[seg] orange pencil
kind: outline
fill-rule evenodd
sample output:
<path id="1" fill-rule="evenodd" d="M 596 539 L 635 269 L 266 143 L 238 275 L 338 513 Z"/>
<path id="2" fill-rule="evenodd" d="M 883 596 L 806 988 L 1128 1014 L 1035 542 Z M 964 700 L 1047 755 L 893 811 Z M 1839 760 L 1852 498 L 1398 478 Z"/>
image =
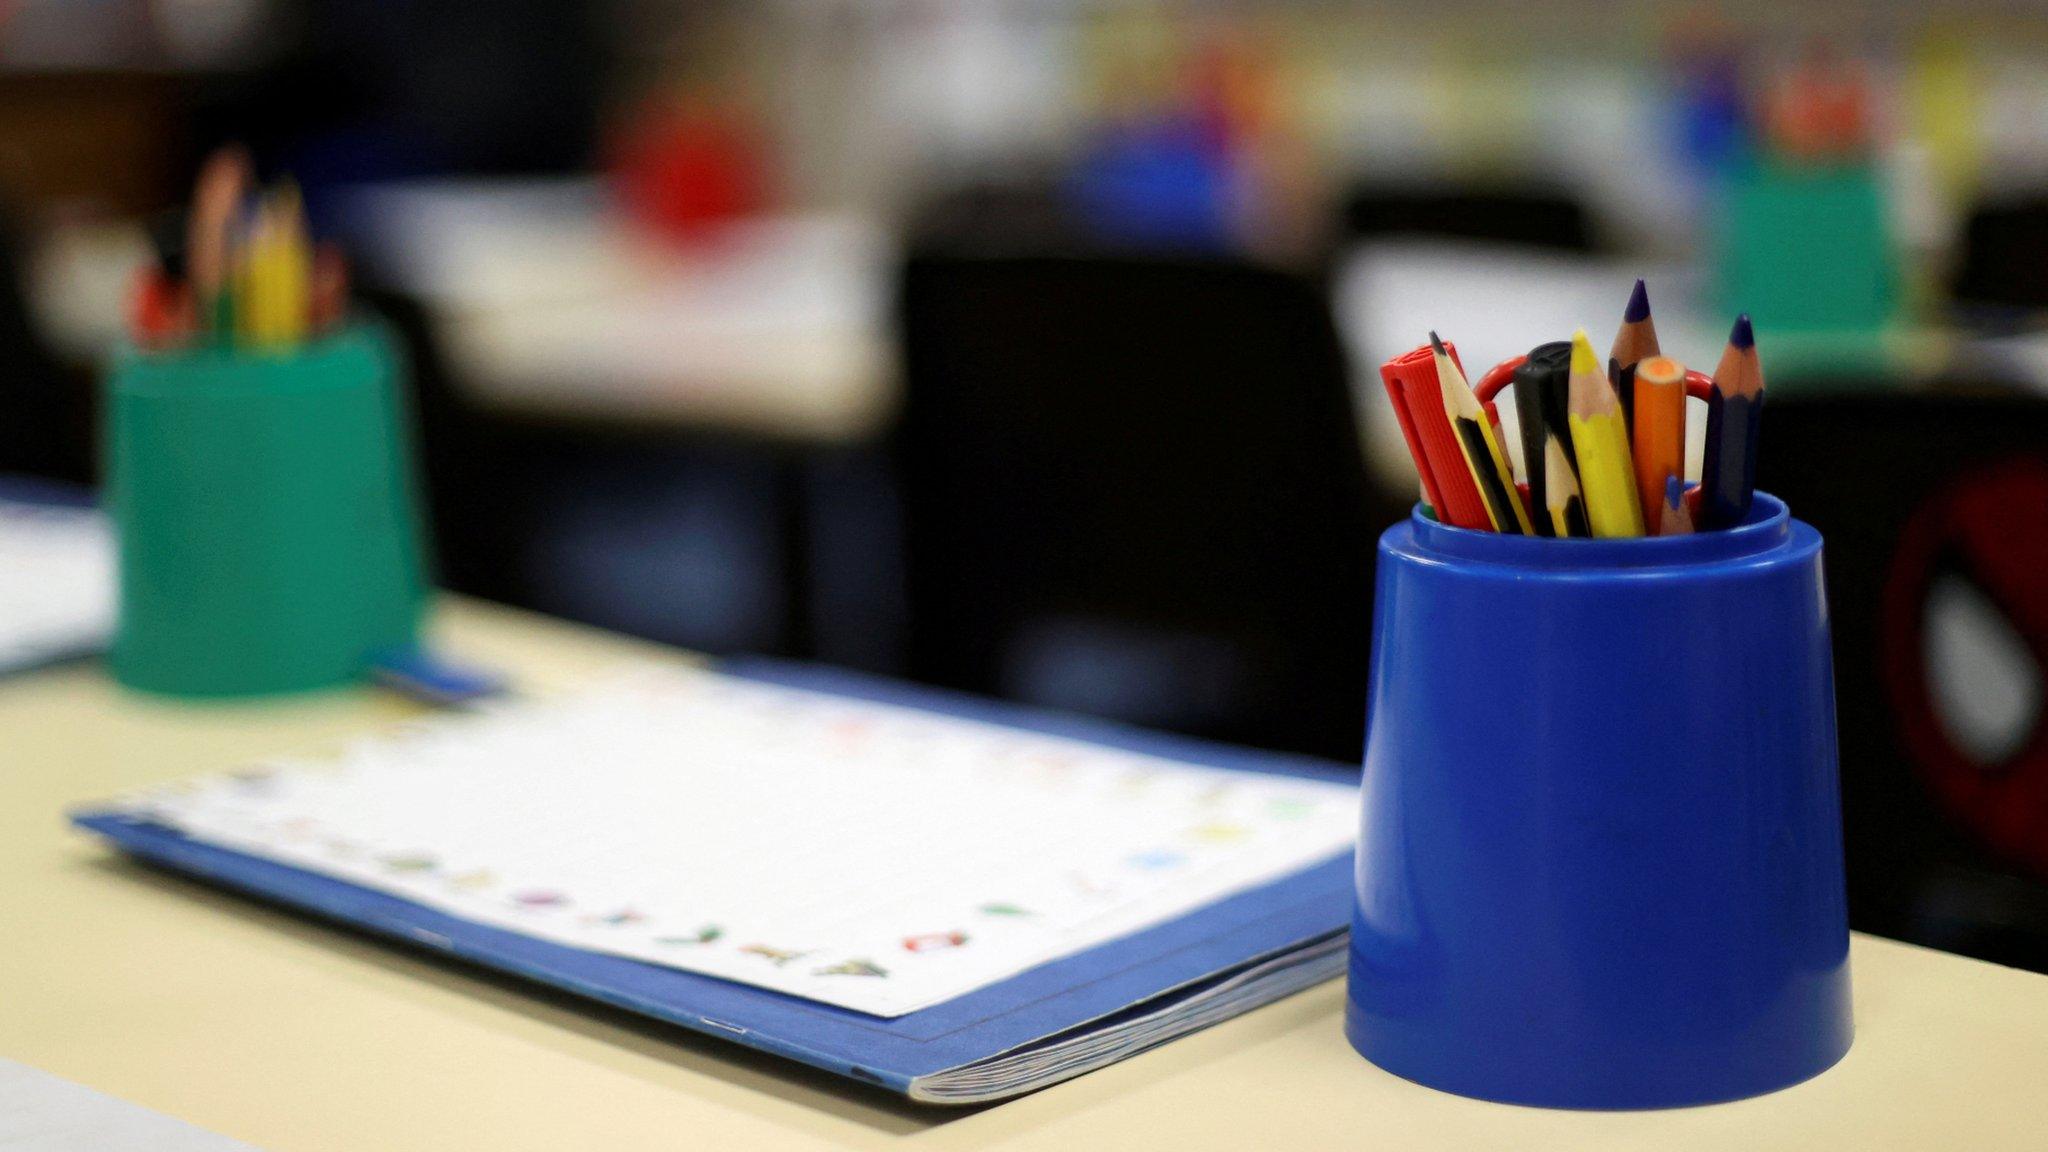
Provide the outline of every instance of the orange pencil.
<path id="1" fill-rule="evenodd" d="M 1632 455 L 1641 505 L 1650 535 L 1665 534 L 1660 526 L 1668 477 L 1677 476 L 1682 480 L 1684 467 L 1686 400 L 1684 367 L 1676 360 L 1665 356 L 1654 356 L 1637 363 L 1634 374 L 1635 412 L 1632 428 Z"/>
<path id="2" fill-rule="evenodd" d="M 199 174 L 189 219 L 186 256 L 188 277 L 200 327 L 225 340 L 231 322 L 227 315 L 230 297 L 234 238 L 232 234 L 253 178 L 248 153 L 237 147 L 224 147 L 211 154 Z"/>
<path id="3" fill-rule="evenodd" d="M 1681 477 L 1675 474 L 1667 477 L 1665 493 L 1659 501 L 1659 525 L 1658 534 L 1667 536 L 1689 534 L 1695 530 L 1691 511 L 1687 505 L 1685 486 Z"/>

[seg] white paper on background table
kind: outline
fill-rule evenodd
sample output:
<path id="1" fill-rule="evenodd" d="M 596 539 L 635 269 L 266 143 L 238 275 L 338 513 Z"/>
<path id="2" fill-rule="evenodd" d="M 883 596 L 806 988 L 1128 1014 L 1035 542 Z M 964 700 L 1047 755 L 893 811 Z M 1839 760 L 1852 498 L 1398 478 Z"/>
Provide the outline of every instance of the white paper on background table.
<path id="1" fill-rule="evenodd" d="M 1324 861 L 1348 849 L 1355 832 L 1356 789 L 1347 785 L 1202 767 L 941 715 L 737 679 L 705 670 L 637 667 L 562 698 L 502 704 L 476 715 L 435 719 L 360 745 L 329 761 L 274 764 L 141 794 L 129 802 L 188 835 L 364 885 L 466 918 L 553 941 L 708 974 L 886 1017 L 926 1007 Z"/>
<path id="2" fill-rule="evenodd" d="M 115 563 L 111 530 L 103 514 L 96 510 L 0 500 L 0 672 L 22 668 L 55 659 L 103 650 L 111 637 L 115 613 Z"/>

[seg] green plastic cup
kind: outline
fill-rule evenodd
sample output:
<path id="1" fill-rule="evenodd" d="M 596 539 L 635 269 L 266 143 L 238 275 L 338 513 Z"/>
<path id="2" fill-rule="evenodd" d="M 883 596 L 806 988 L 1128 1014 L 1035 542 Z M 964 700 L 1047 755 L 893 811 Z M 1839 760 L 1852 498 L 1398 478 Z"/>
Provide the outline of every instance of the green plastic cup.
<path id="1" fill-rule="evenodd" d="M 251 696 L 314 690 L 359 679 L 372 652 L 415 643 L 427 601 L 422 523 L 415 496 L 413 464 L 399 398 L 400 362 L 388 334 L 375 325 L 357 325 L 289 351 L 261 353 L 209 347 L 165 353 L 126 350 L 112 367 L 107 410 L 107 498 L 119 532 L 120 598 L 111 669 L 122 684 L 156 693 L 201 697 Z"/>

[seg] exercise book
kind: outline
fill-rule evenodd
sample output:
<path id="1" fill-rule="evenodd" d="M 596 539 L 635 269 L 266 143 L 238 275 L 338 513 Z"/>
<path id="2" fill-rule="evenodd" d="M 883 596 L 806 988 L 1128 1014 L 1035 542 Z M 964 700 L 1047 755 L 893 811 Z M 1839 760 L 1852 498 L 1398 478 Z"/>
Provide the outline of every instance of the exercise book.
<path id="1" fill-rule="evenodd" d="M 625 668 L 568 692 L 419 721 L 322 757 L 257 764 L 127 797 L 78 819 L 132 853 L 937 1102 L 990 1099 L 1065 1078 L 1336 974 L 1341 960 L 1357 793 L 1340 766 L 1203 744 L 776 663 L 716 669 L 663 665 Z"/>

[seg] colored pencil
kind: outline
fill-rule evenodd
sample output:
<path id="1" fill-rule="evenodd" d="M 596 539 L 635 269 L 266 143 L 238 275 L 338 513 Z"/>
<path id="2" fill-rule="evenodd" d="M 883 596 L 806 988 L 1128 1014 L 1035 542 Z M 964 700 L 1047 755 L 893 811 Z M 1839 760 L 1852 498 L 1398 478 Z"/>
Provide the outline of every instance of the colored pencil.
<path id="1" fill-rule="evenodd" d="M 1634 417 L 1634 380 L 1637 366 L 1642 360 L 1661 354 L 1651 314 L 1645 282 L 1639 278 L 1636 282 L 1625 310 L 1622 324 L 1613 343 L 1608 364 L 1609 379 L 1618 397 L 1625 422 L 1632 428 Z"/>
<path id="2" fill-rule="evenodd" d="M 1511 487 L 1515 486 L 1515 472 L 1513 455 L 1508 450 L 1503 423 L 1496 404 L 1481 401 L 1480 406 L 1495 442 L 1500 447 L 1503 473 Z"/>
<path id="3" fill-rule="evenodd" d="M 1756 452 L 1764 394 L 1764 381 L 1750 319 L 1745 313 L 1736 321 L 1715 374 L 1708 401 L 1708 419 L 1701 482 L 1699 527 L 1728 527 L 1740 523 L 1749 510 L 1754 488 Z"/>
<path id="4" fill-rule="evenodd" d="M 225 339 L 231 331 L 230 275 L 232 258 L 232 234 L 252 180 L 248 154 L 234 147 L 217 150 L 205 163 L 197 179 L 186 247 L 188 275 L 200 329 Z"/>
<path id="5" fill-rule="evenodd" d="M 1574 334 L 1569 389 L 1569 421 L 1579 469 L 1580 486 L 1594 537 L 1626 537 L 1643 535 L 1644 525 L 1630 454 L 1628 433 L 1615 390 L 1601 367 L 1583 328 Z"/>
<path id="6" fill-rule="evenodd" d="M 277 230 L 270 288 L 272 313 L 269 332 L 271 344 L 279 346 L 296 345 L 304 340 L 307 333 L 311 300 L 312 254 L 301 197 L 297 185 L 287 179 L 273 194 L 272 201 Z"/>
<path id="7" fill-rule="evenodd" d="M 1685 486 L 1681 476 L 1674 474 L 1667 477 L 1665 493 L 1660 500 L 1660 518 L 1658 534 L 1667 536 L 1689 534 L 1694 531 L 1693 521 L 1685 499 Z"/>
<path id="8" fill-rule="evenodd" d="M 228 281 L 222 295 L 231 301 L 231 307 L 223 314 L 232 325 L 233 342 L 240 346 L 251 347 L 261 344 L 267 313 L 264 300 L 264 280 L 270 259 L 272 225 L 267 203 L 259 201 L 253 211 L 230 266 Z"/>
<path id="9" fill-rule="evenodd" d="M 299 189 L 288 179 L 257 196 L 248 154 L 233 147 L 217 150 L 202 167 L 195 185 L 193 204 L 181 226 L 170 221 L 152 231 L 160 260 L 140 280 L 129 319 L 137 346 L 155 349 L 179 348 L 195 340 L 253 350 L 289 349 L 344 322 L 349 285 L 346 264 L 339 248 L 313 248 Z"/>
<path id="10" fill-rule="evenodd" d="M 1534 532 L 1534 523 L 1541 518 L 1540 514 L 1531 515 L 1526 486 L 1518 481 L 1513 453 L 1510 449 L 1497 403 L 1479 402 L 1490 429 L 1492 440 L 1499 452 L 1500 465 L 1508 493 L 1522 514 L 1521 521 L 1531 526 L 1529 531 Z"/>
<path id="11" fill-rule="evenodd" d="M 311 300 L 312 255 L 306 233 L 303 209 L 296 187 L 287 181 L 259 202 L 234 279 L 237 298 L 235 312 L 239 343 L 251 348 L 281 348 L 295 346 L 306 338 Z"/>
<path id="12" fill-rule="evenodd" d="M 1536 346 L 1513 374 L 1513 390 L 1525 467 L 1538 535 L 1552 535 L 1549 517 L 1541 514 L 1547 507 L 1547 465 L 1545 461 L 1545 444 L 1554 438 L 1561 444 L 1567 469 L 1573 473 L 1572 490 L 1577 491 L 1576 462 L 1571 445 L 1567 409 L 1571 344 L 1561 341 Z"/>
<path id="13" fill-rule="evenodd" d="M 1591 535 L 1576 474 L 1566 456 L 1565 440 L 1556 435 L 1548 435 L 1545 440 L 1542 471 L 1546 474 L 1546 513 L 1551 525 L 1550 535 L 1558 537 L 1585 537 Z"/>
<path id="14" fill-rule="evenodd" d="M 1684 367 L 1673 358 L 1654 355 L 1639 362 L 1634 371 L 1635 410 L 1632 425 L 1632 453 L 1640 505 L 1650 534 L 1664 534 L 1660 524 L 1667 478 L 1684 473 L 1686 400 Z"/>
<path id="15" fill-rule="evenodd" d="M 178 346 L 190 337 L 191 312 L 188 286 L 166 274 L 161 267 L 152 266 L 141 269 L 131 296 L 130 319 L 131 336 L 137 348 L 162 350 Z"/>
<path id="16" fill-rule="evenodd" d="M 1433 505 L 1441 522 L 1462 528 L 1487 529 L 1492 523 L 1446 410 L 1433 348 L 1427 343 L 1388 362 L 1382 369 L 1383 378 L 1392 377 L 1400 385 L 1422 452 L 1417 468 L 1434 482 Z M 1446 349 L 1456 364 L 1455 348 L 1447 344 Z"/>
<path id="17" fill-rule="evenodd" d="M 314 332 L 324 334 L 339 326 L 345 319 L 348 307 L 349 285 L 347 261 L 340 247 L 332 242 L 323 242 L 316 247 L 313 254 L 309 292 L 309 323 Z M 1411 440 L 1411 453 L 1415 449 Z"/>
<path id="18" fill-rule="evenodd" d="M 1457 434 L 1474 481 L 1483 498 L 1491 525 L 1497 532 L 1528 535 L 1533 531 L 1493 426 L 1459 367 L 1451 358 L 1435 332 L 1430 333 L 1430 340 L 1447 416 Z"/>

